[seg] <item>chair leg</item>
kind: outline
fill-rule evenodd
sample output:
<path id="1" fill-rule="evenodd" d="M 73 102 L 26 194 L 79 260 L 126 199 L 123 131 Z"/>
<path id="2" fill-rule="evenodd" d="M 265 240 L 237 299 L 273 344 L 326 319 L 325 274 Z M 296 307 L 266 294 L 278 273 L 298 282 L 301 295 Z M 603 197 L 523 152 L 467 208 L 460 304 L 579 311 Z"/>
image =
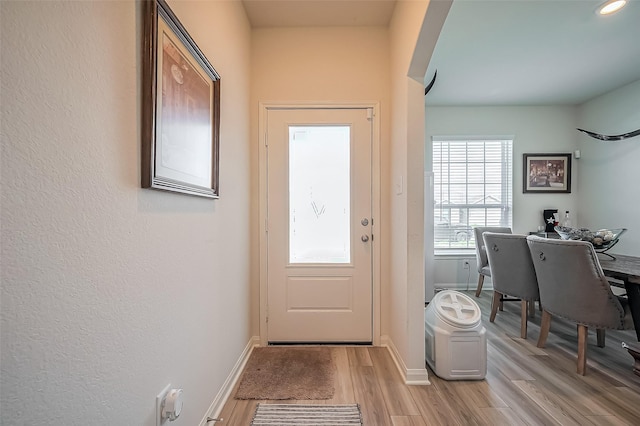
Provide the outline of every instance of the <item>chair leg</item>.
<path id="1" fill-rule="evenodd" d="M 640 346 L 629 344 L 622 342 L 622 346 L 627 350 L 629 354 L 633 357 L 634 361 L 633 371 L 636 375 L 640 376 Z"/>
<path id="2" fill-rule="evenodd" d="M 551 321 L 551 314 L 547 311 L 543 309 L 540 330 L 540 332 L 537 344 L 537 348 L 542 348 L 545 346 L 547 338 L 549 333 Z"/>
<path id="3" fill-rule="evenodd" d="M 525 300 L 521 300 L 521 338 L 526 339 L 527 337 L 528 306 L 528 302 Z"/>
<path id="4" fill-rule="evenodd" d="M 480 274 L 479 277 L 476 291 L 475 296 L 478 297 L 480 296 L 482 290 L 484 279 L 484 275 Z"/>
<path id="5" fill-rule="evenodd" d="M 577 373 L 584 376 L 586 373 L 587 346 L 587 339 L 588 329 L 585 325 L 578 324 L 577 328 L 578 334 L 578 343 L 577 366 Z"/>
<path id="6" fill-rule="evenodd" d="M 533 300 L 528 302 L 528 307 L 529 315 L 531 318 L 535 318 L 535 314 L 536 310 L 535 305 L 535 300 Z"/>
<path id="7" fill-rule="evenodd" d="M 606 333 L 605 329 L 598 329 L 596 330 L 597 340 L 597 346 L 601 348 L 603 348 L 605 347 L 605 343 Z"/>
<path id="8" fill-rule="evenodd" d="M 504 310 L 504 295 L 503 295 L 500 300 L 499 303 L 499 310 L 502 311 Z"/>
<path id="9" fill-rule="evenodd" d="M 500 299 L 502 296 L 502 294 L 496 291 L 494 291 L 493 296 L 491 307 L 490 322 L 494 322 L 500 301 Z"/>

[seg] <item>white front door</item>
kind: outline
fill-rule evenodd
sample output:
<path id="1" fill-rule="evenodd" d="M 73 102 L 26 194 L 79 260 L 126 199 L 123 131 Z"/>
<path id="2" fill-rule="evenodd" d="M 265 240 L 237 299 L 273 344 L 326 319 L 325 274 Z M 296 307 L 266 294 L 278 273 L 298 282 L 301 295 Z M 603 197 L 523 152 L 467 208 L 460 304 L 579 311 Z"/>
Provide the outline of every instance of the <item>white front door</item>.
<path id="1" fill-rule="evenodd" d="M 372 136 L 373 120 L 371 108 L 335 108 L 267 109 L 267 287 L 267 338 L 268 342 L 372 342 L 372 255 L 373 251 L 372 184 Z"/>

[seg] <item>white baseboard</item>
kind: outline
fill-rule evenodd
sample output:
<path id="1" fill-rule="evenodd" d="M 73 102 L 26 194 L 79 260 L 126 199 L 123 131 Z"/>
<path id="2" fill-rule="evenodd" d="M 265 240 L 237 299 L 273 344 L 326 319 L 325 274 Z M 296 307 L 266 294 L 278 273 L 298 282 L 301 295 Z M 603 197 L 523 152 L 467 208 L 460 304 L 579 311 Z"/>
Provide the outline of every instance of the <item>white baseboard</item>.
<path id="1" fill-rule="evenodd" d="M 207 412 L 198 426 L 210 426 L 215 423 L 207 423 L 207 418 L 218 418 L 223 409 L 245 366 L 254 348 L 260 345 L 260 336 L 253 336 L 247 344 L 240 357 L 233 368 L 222 387 L 212 402 Z"/>
<path id="2" fill-rule="evenodd" d="M 439 289 L 448 290 L 466 291 L 468 286 L 468 291 L 475 291 L 477 287 L 477 282 L 468 285 L 465 283 L 434 283 L 434 291 Z M 482 291 L 492 291 L 493 289 L 491 281 L 486 278 L 483 284 Z"/>
<path id="3" fill-rule="evenodd" d="M 404 380 L 405 384 L 410 385 L 430 385 L 428 374 L 426 367 L 421 369 L 408 369 L 393 342 L 388 335 L 386 335 L 381 337 L 381 345 L 389 350 L 391 356 L 397 368 Z"/>

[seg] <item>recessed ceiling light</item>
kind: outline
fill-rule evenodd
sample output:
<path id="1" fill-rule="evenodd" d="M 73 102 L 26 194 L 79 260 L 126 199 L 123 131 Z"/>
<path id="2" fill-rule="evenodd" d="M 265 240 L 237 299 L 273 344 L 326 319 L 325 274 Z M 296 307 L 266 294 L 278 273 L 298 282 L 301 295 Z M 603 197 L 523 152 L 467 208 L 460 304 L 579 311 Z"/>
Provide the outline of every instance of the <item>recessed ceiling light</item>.
<path id="1" fill-rule="evenodd" d="M 609 0 L 598 9 L 598 13 L 601 15 L 609 15 L 614 13 L 618 11 L 626 5 L 626 0 Z"/>

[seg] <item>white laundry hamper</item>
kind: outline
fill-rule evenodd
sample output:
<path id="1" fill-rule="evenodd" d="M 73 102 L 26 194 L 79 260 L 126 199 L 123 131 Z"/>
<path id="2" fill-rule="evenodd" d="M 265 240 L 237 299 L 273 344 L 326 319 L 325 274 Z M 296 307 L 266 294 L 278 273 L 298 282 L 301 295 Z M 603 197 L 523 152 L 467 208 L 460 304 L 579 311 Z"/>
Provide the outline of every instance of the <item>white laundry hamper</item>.
<path id="1" fill-rule="evenodd" d="M 437 376 L 447 380 L 480 380 L 485 378 L 487 367 L 486 331 L 481 321 L 481 311 L 477 303 L 467 295 L 457 291 L 445 290 L 436 294 L 425 310 L 425 327 L 426 361 Z"/>

